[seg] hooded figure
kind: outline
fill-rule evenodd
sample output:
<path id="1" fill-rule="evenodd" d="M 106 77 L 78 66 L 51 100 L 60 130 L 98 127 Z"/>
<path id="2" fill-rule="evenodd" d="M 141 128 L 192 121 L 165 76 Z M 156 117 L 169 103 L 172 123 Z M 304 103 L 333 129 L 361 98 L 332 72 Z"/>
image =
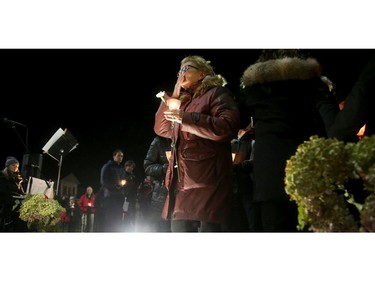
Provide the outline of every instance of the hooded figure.
<path id="1" fill-rule="evenodd" d="M 264 50 L 256 63 L 251 65 L 245 70 L 241 79 L 243 90 L 241 97 L 241 114 L 253 117 L 255 130 L 255 139 L 253 165 L 254 181 L 254 200 L 258 205 L 260 213 L 259 218 L 261 226 L 260 231 L 274 231 L 279 232 L 296 231 L 298 211 L 295 203 L 291 201 L 284 188 L 284 182 L 286 161 L 295 153 L 298 146 L 313 135 L 326 136 L 326 131 L 333 123 L 333 116 L 325 116 L 323 112 L 319 111 L 322 104 L 329 103 L 338 108 L 338 104 L 330 92 L 328 87 L 321 79 L 321 67 L 317 60 L 296 50 L 276 50 Z"/>

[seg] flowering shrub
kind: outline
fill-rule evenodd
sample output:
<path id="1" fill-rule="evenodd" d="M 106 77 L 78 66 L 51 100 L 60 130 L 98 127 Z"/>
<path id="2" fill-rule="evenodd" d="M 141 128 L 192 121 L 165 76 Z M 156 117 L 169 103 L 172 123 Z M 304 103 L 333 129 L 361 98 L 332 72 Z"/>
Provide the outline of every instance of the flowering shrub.
<path id="1" fill-rule="evenodd" d="M 289 159 L 286 166 L 285 189 L 291 200 L 296 202 L 298 206 L 298 226 L 299 230 L 307 229 L 316 232 L 338 232 L 375 231 L 375 136 L 365 137 L 357 143 L 345 143 L 336 139 L 326 139 L 313 136 L 298 147 L 296 154 Z M 359 192 L 365 194 L 364 202 L 357 202 L 353 194 Z"/>
<path id="2" fill-rule="evenodd" d="M 59 224 L 61 220 L 61 214 L 66 211 L 59 203 L 57 200 L 46 198 L 44 194 L 36 194 L 34 195 L 28 195 L 21 204 L 20 211 L 20 219 L 26 222 L 29 229 L 34 230 L 41 232 L 50 232 L 59 230 Z"/>

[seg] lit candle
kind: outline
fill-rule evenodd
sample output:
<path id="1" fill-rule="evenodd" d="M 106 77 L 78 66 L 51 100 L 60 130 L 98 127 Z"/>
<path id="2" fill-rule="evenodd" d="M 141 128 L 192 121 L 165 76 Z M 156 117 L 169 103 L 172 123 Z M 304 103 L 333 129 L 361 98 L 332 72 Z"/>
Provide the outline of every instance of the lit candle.
<path id="1" fill-rule="evenodd" d="M 167 159 L 169 160 L 171 157 L 171 151 L 165 151 Z"/>
<path id="2" fill-rule="evenodd" d="M 126 184 L 126 180 L 125 179 L 120 181 L 122 182 L 120 183 L 122 187 L 123 186 Z"/>
<path id="3" fill-rule="evenodd" d="M 171 98 L 167 100 L 167 105 L 170 111 L 171 110 L 176 110 L 180 108 L 181 102 L 179 99 Z"/>

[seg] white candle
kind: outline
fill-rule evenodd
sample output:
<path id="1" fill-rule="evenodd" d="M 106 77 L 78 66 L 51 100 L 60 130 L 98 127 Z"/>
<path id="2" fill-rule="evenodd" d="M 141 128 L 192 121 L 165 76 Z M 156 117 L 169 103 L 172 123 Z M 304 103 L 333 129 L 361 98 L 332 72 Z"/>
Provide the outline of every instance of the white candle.
<path id="1" fill-rule="evenodd" d="M 176 110 L 180 108 L 181 102 L 179 99 L 171 98 L 167 100 L 167 105 L 170 111 L 171 110 Z"/>
<path id="2" fill-rule="evenodd" d="M 166 156 L 168 160 L 171 158 L 171 151 L 166 151 L 165 154 L 166 152 Z"/>

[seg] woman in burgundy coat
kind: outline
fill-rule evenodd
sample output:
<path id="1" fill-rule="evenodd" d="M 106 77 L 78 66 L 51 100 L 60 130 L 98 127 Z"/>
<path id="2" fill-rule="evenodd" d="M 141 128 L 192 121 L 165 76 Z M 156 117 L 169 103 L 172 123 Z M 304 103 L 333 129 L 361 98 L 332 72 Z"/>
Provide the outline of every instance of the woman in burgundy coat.
<path id="1" fill-rule="evenodd" d="M 221 230 L 221 225 L 226 222 L 230 209 L 233 184 L 232 175 L 231 140 L 236 136 L 240 126 L 240 113 L 231 92 L 223 86 L 227 83 L 224 78 L 214 72 L 209 62 L 199 56 L 187 56 L 182 61 L 174 91 L 171 96 L 165 94 L 164 98 L 168 104 L 169 98 L 177 98 L 183 102 L 179 110 L 169 110 L 166 104 L 162 102 L 155 116 L 154 132 L 163 137 L 172 138 L 173 146 L 165 181 L 168 192 L 162 215 L 163 219 L 171 219 L 171 232 L 212 232 Z"/>

